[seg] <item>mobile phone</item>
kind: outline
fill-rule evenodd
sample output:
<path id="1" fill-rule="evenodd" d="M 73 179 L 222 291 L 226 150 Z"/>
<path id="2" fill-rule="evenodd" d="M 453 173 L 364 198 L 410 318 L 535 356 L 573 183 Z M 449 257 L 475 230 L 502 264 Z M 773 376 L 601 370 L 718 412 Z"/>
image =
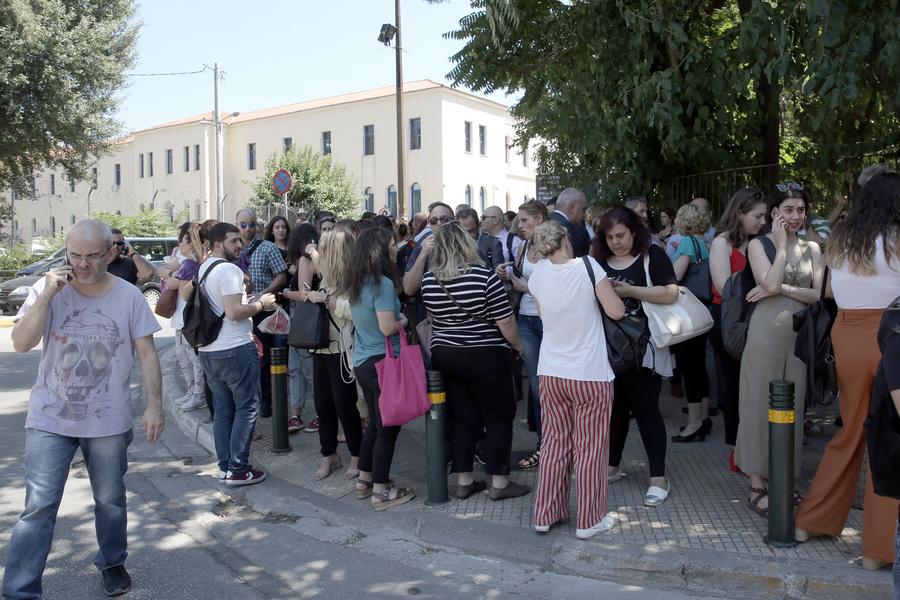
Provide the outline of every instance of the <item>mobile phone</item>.
<path id="1" fill-rule="evenodd" d="M 64 265 L 67 266 L 71 266 L 68 258 L 67 253 L 64 258 Z M 72 281 L 72 275 L 67 273 L 66 277 L 67 281 Z"/>
<path id="2" fill-rule="evenodd" d="M 308 291 L 312 291 L 310 286 L 309 284 L 304 282 L 304 289 Z"/>

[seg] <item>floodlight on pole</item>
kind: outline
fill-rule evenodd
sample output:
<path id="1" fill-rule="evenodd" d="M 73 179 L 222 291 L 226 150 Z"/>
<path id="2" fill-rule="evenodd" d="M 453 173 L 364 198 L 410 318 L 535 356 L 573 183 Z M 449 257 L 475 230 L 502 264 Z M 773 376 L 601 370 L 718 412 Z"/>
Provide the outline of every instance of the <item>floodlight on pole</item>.
<path id="1" fill-rule="evenodd" d="M 397 197 L 397 217 L 405 215 L 405 161 L 403 127 L 404 129 L 403 102 L 402 59 L 402 53 L 400 27 L 400 0 L 395 0 L 395 14 L 396 26 L 389 24 L 383 24 L 377 41 L 389 46 L 396 35 L 395 49 L 396 53 L 396 87 L 397 135 L 397 164 L 398 174 Z"/>

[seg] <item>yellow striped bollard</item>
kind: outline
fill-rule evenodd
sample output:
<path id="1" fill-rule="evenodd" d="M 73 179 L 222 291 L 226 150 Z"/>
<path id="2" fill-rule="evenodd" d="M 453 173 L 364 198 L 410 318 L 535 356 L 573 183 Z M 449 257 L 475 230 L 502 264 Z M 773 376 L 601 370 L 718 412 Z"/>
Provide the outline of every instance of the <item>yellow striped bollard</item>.
<path id="1" fill-rule="evenodd" d="M 445 432 L 446 414 L 446 397 L 443 376 L 440 371 L 426 371 L 427 393 L 432 406 L 426 417 L 427 486 L 428 490 L 426 505 L 439 505 L 449 502 L 446 461 L 446 436 Z"/>

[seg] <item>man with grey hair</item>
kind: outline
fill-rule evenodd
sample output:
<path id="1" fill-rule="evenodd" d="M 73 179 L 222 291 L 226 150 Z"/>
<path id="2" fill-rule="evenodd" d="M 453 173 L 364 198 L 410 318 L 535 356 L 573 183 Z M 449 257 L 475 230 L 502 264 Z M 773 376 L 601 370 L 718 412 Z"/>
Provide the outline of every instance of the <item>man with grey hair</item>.
<path id="1" fill-rule="evenodd" d="M 80 448 L 95 500 L 94 517 L 99 550 L 93 562 L 102 573 L 104 591 L 109 597 L 129 591 L 132 579 L 123 565 L 127 557 L 126 492 L 124 477 L 127 467 L 127 449 L 134 437 L 130 379 L 136 353 L 141 369 L 148 404 L 142 418 L 147 443 L 155 443 L 165 427 L 161 399 L 161 368 L 152 335 L 161 328 L 140 291 L 133 285 L 107 272 L 108 265 L 115 255 L 110 228 L 95 220 L 84 220 L 71 227 L 66 240 L 66 264 L 49 270 L 44 278 L 35 283 L 15 319 L 12 340 L 15 351 L 25 354 L 43 342 L 37 381 L 30 393 L 24 461 L 26 495 L 25 508 L 11 533 L 1 594 L 6 598 L 41 598 L 42 576 L 51 547 L 56 518 L 73 457 Z"/>
<path id="2" fill-rule="evenodd" d="M 858 183 L 861 190 L 874 176 L 882 173 L 891 171 L 884 164 L 875 164 L 868 167 L 862 171 L 858 178 Z"/>
<path id="3" fill-rule="evenodd" d="M 515 262 L 518 256 L 518 250 L 523 241 L 516 236 L 509 233 L 504 226 L 505 220 L 504 212 L 498 206 L 489 206 L 484 211 L 482 218 L 481 229 L 484 233 L 497 239 L 500 243 L 503 254 L 503 262 Z"/>
<path id="4" fill-rule="evenodd" d="M 465 207 L 457 211 L 457 217 L 461 226 L 468 232 L 476 242 L 479 253 L 484 261 L 486 266 L 495 271 L 504 262 L 502 245 L 498 239 L 480 230 L 477 211 L 469 207 Z"/>
<path id="5" fill-rule="evenodd" d="M 645 197 L 641 196 L 633 196 L 626 199 L 625 203 L 625 207 L 630 209 L 637 213 L 643 222 L 649 227 L 649 206 Z"/>
<path id="6" fill-rule="evenodd" d="M 557 210 L 550 214 L 550 219 L 556 221 L 566 229 L 573 251 L 575 258 L 587 255 L 590 249 L 590 237 L 584 224 L 584 220 L 587 207 L 587 199 L 584 193 L 574 188 L 567 188 L 557 197 Z"/>

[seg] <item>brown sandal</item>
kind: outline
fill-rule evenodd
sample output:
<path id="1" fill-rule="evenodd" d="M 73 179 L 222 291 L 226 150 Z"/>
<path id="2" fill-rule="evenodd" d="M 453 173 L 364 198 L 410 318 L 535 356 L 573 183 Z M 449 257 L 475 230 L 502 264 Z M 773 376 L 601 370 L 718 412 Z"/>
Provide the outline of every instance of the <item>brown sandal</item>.
<path id="1" fill-rule="evenodd" d="M 372 507 L 374 511 L 382 511 L 405 503 L 409 501 L 415 496 L 412 488 L 400 488 L 387 486 L 383 492 L 377 494 L 373 492 L 371 497 Z"/>
<path id="2" fill-rule="evenodd" d="M 748 500 L 748 504 L 749 508 L 766 519 L 768 519 L 768 507 L 764 508 L 760 508 L 758 505 L 761 499 L 768 496 L 768 491 L 764 488 L 758 488 L 750 487 L 751 493 L 758 495 L 752 500 Z"/>

